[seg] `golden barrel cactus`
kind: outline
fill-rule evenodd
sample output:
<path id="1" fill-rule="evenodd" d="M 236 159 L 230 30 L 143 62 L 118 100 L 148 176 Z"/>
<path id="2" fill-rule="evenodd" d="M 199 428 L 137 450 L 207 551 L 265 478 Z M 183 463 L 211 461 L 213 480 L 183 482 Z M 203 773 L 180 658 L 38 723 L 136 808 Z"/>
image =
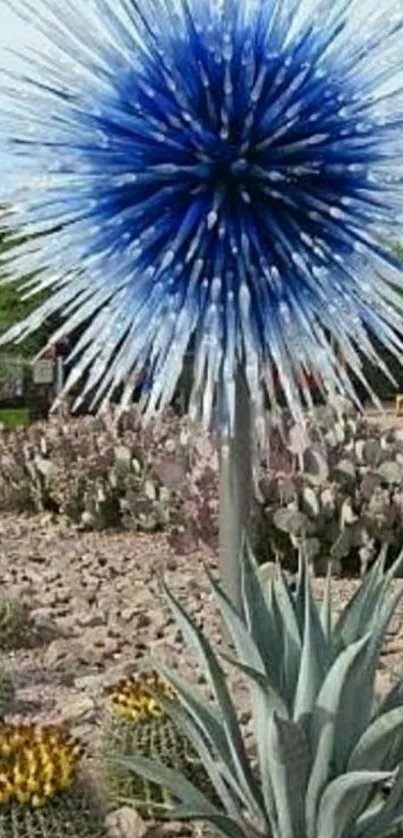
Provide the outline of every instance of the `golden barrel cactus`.
<path id="1" fill-rule="evenodd" d="M 33 723 L 9 724 L 2 722 L 0 726 L 0 838 L 52 838 L 58 836 L 65 838 L 105 838 L 104 819 L 93 794 L 86 788 L 80 775 L 80 766 L 83 749 L 79 742 L 63 727 L 56 725 L 38 725 Z"/>
<path id="2" fill-rule="evenodd" d="M 201 767 L 198 757 L 189 741 L 158 702 L 158 694 L 173 702 L 178 700 L 172 687 L 153 670 L 138 675 L 125 678 L 105 690 L 107 703 L 103 753 L 105 786 L 108 799 L 112 806 L 129 802 L 137 809 L 143 818 L 163 819 L 175 805 L 175 798 L 168 790 L 141 777 L 119 763 L 120 759 L 136 755 L 149 757 L 180 771 L 208 794 L 211 789 L 208 776 Z"/>

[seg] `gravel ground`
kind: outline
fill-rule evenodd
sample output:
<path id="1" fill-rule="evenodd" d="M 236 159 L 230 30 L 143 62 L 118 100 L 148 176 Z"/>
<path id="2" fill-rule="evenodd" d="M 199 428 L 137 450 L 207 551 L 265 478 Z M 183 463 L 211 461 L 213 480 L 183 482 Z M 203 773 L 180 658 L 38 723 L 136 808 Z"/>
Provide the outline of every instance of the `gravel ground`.
<path id="1" fill-rule="evenodd" d="M 45 721 L 65 721 L 87 743 L 89 754 L 96 760 L 102 691 L 105 686 L 144 666 L 151 658 L 167 662 L 197 682 L 203 683 L 203 677 L 183 646 L 180 635 L 167 609 L 160 591 L 160 575 L 164 575 L 168 585 L 208 634 L 217 647 L 221 645 L 220 626 L 203 568 L 204 561 L 214 570 L 217 563 L 212 556 L 202 552 L 180 557 L 174 555 L 163 536 L 150 536 L 125 533 L 81 533 L 45 518 L 28 519 L 4 516 L 0 520 L 0 589 L 9 596 L 17 596 L 29 605 L 34 628 L 26 638 L 25 648 L 3 656 L 2 664 L 14 677 L 18 697 L 17 714 Z M 378 677 L 378 688 L 382 692 L 390 688 L 403 663 L 403 604 L 391 628 Z M 246 688 L 239 676 L 232 678 L 232 687 L 237 697 L 241 720 L 247 727 L 249 712 Z M 357 580 L 334 580 L 333 600 L 337 608 L 352 594 Z M 314 580 L 315 594 L 320 595 L 322 580 Z"/>

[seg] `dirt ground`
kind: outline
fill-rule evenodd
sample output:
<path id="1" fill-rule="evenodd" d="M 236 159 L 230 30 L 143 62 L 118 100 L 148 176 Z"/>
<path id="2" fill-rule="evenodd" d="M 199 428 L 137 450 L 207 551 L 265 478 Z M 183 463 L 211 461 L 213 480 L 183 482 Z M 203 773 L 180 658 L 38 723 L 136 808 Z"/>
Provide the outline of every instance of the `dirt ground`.
<path id="1" fill-rule="evenodd" d="M 149 536 L 124 533 L 81 533 L 62 524 L 55 525 L 47 518 L 25 519 L 10 516 L 0 518 L 0 591 L 8 596 L 18 596 L 31 610 L 33 630 L 24 639 L 24 648 L 3 655 L 0 665 L 12 674 L 17 691 L 16 715 L 44 721 L 66 721 L 86 744 L 90 762 L 96 758 L 103 707 L 103 687 L 157 659 L 169 664 L 202 684 L 203 678 L 195 662 L 184 649 L 180 634 L 168 611 L 160 590 L 161 573 L 171 589 L 209 635 L 216 646 L 221 644 L 220 622 L 215 610 L 203 567 L 205 560 L 213 570 L 216 566 L 216 558 L 202 552 L 180 557 L 174 555 L 163 536 Z M 391 687 L 403 664 L 403 604 L 389 633 L 378 677 L 378 689 L 383 692 Z M 239 676 L 233 682 L 242 721 L 248 729 L 249 707 L 245 686 Z M 349 596 L 358 582 L 351 580 L 335 580 L 333 597 L 337 608 Z M 320 593 L 322 581 L 314 580 L 315 593 Z"/>

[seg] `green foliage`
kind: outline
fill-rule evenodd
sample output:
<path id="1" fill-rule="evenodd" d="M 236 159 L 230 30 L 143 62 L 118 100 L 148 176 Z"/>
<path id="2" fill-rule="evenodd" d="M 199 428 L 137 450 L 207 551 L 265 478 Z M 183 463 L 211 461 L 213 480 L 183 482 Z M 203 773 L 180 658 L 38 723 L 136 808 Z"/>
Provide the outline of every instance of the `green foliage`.
<path id="1" fill-rule="evenodd" d="M 2 596 L 0 599 L 0 650 L 5 651 L 14 649 L 24 645 L 29 633 L 29 620 L 26 606 L 18 599 Z"/>
<path id="2" fill-rule="evenodd" d="M 21 408 L 23 409 L 8 409 L 0 410 L 0 422 L 6 429 L 13 429 L 21 427 L 28 427 L 30 423 L 30 415 L 27 409 Z"/>
<path id="3" fill-rule="evenodd" d="M 0 335 L 4 334 L 10 328 L 27 317 L 38 305 L 45 300 L 45 296 L 24 299 L 24 279 L 12 285 L 0 285 Z M 13 353 L 28 359 L 36 356 L 46 344 L 49 336 L 49 329 L 45 325 L 40 328 L 36 332 L 17 344 L 10 343 L 2 346 L 2 352 L 7 353 Z"/>
<path id="4" fill-rule="evenodd" d="M 30 276 L 24 276 L 18 281 L 4 284 L 0 284 L 0 335 L 4 334 L 7 330 L 29 316 L 39 304 L 45 301 L 47 296 L 45 292 L 27 299 L 23 297 L 26 293 L 24 286 Z M 49 325 L 44 323 L 36 332 L 17 345 L 13 344 L 3 345 L 2 350 L 5 354 L 13 353 L 26 358 L 33 358 L 46 344 L 52 329 Z M 0 231 L 0 275 L 8 270 L 7 259 L 8 251 L 14 246 L 18 244 L 18 236 L 10 234 L 4 226 Z"/>
<path id="5" fill-rule="evenodd" d="M 385 569 L 385 550 L 336 620 L 332 618 L 330 578 L 321 604 L 312 598 L 307 567 L 301 560 L 296 590 L 291 589 L 280 567 L 264 587 L 260 581 L 257 565 L 247 548 L 242 557 L 243 617 L 238 614 L 218 583 L 210 579 L 214 594 L 236 656 L 232 663 L 245 675 L 250 688 L 257 770 L 245 745 L 232 697 L 221 665 L 208 640 L 172 594 L 166 589 L 171 610 L 186 641 L 198 656 L 216 702 L 208 703 L 200 691 L 165 665 L 157 668 L 178 693 L 181 707 L 173 712 L 164 700 L 162 704 L 191 740 L 222 802 L 217 807 L 179 773 L 137 755 L 125 763 L 148 778 L 168 786 L 180 801 L 171 817 L 206 821 L 227 838 L 388 838 L 403 823 L 403 709 L 400 684 L 381 704 L 374 695 L 374 680 L 386 632 L 403 590 L 390 591 L 390 581 L 403 562 L 403 556 L 388 573 Z M 392 783 L 389 796 L 383 792 L 385 781 Z"/>

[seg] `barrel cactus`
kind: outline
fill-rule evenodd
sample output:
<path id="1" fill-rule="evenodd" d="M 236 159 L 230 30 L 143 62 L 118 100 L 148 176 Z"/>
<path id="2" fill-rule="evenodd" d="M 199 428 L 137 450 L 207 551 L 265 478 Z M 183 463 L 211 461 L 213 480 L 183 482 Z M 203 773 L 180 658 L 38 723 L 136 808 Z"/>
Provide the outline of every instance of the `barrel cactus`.
<path id="1" fill-rule="evenodd" d="M 107 796 L 112 805 L 130 801 L 144 818 L 163 819 L 176 802 L 169 790 L 128 770 L 124 760 L 134 754 L 157 760 L 172 768 L 180 770 L 208 794 L 213 794 L 212 787 L 196 753 L 187 738 L 163 709 L 160 703 L 164 698 L 171 704 L 178 704 L 176 694 L 165 679 L 160 678 L 154 670 L 124 679 L 106 689 L 107 707 L 104 735 L 104 777 Z"/>
<path id="2" fill-rule="evenodd" d="M 9 724 L 2 722 L 0 726 L 0 838 L 48 838 L 61 835 L 65 838 L 104 838 L 103 816 L 92 792 L 87 788 L 80 774 L 82 747 L 64 728 L 56 725 L 39 726 L 33 723 Z"/>

